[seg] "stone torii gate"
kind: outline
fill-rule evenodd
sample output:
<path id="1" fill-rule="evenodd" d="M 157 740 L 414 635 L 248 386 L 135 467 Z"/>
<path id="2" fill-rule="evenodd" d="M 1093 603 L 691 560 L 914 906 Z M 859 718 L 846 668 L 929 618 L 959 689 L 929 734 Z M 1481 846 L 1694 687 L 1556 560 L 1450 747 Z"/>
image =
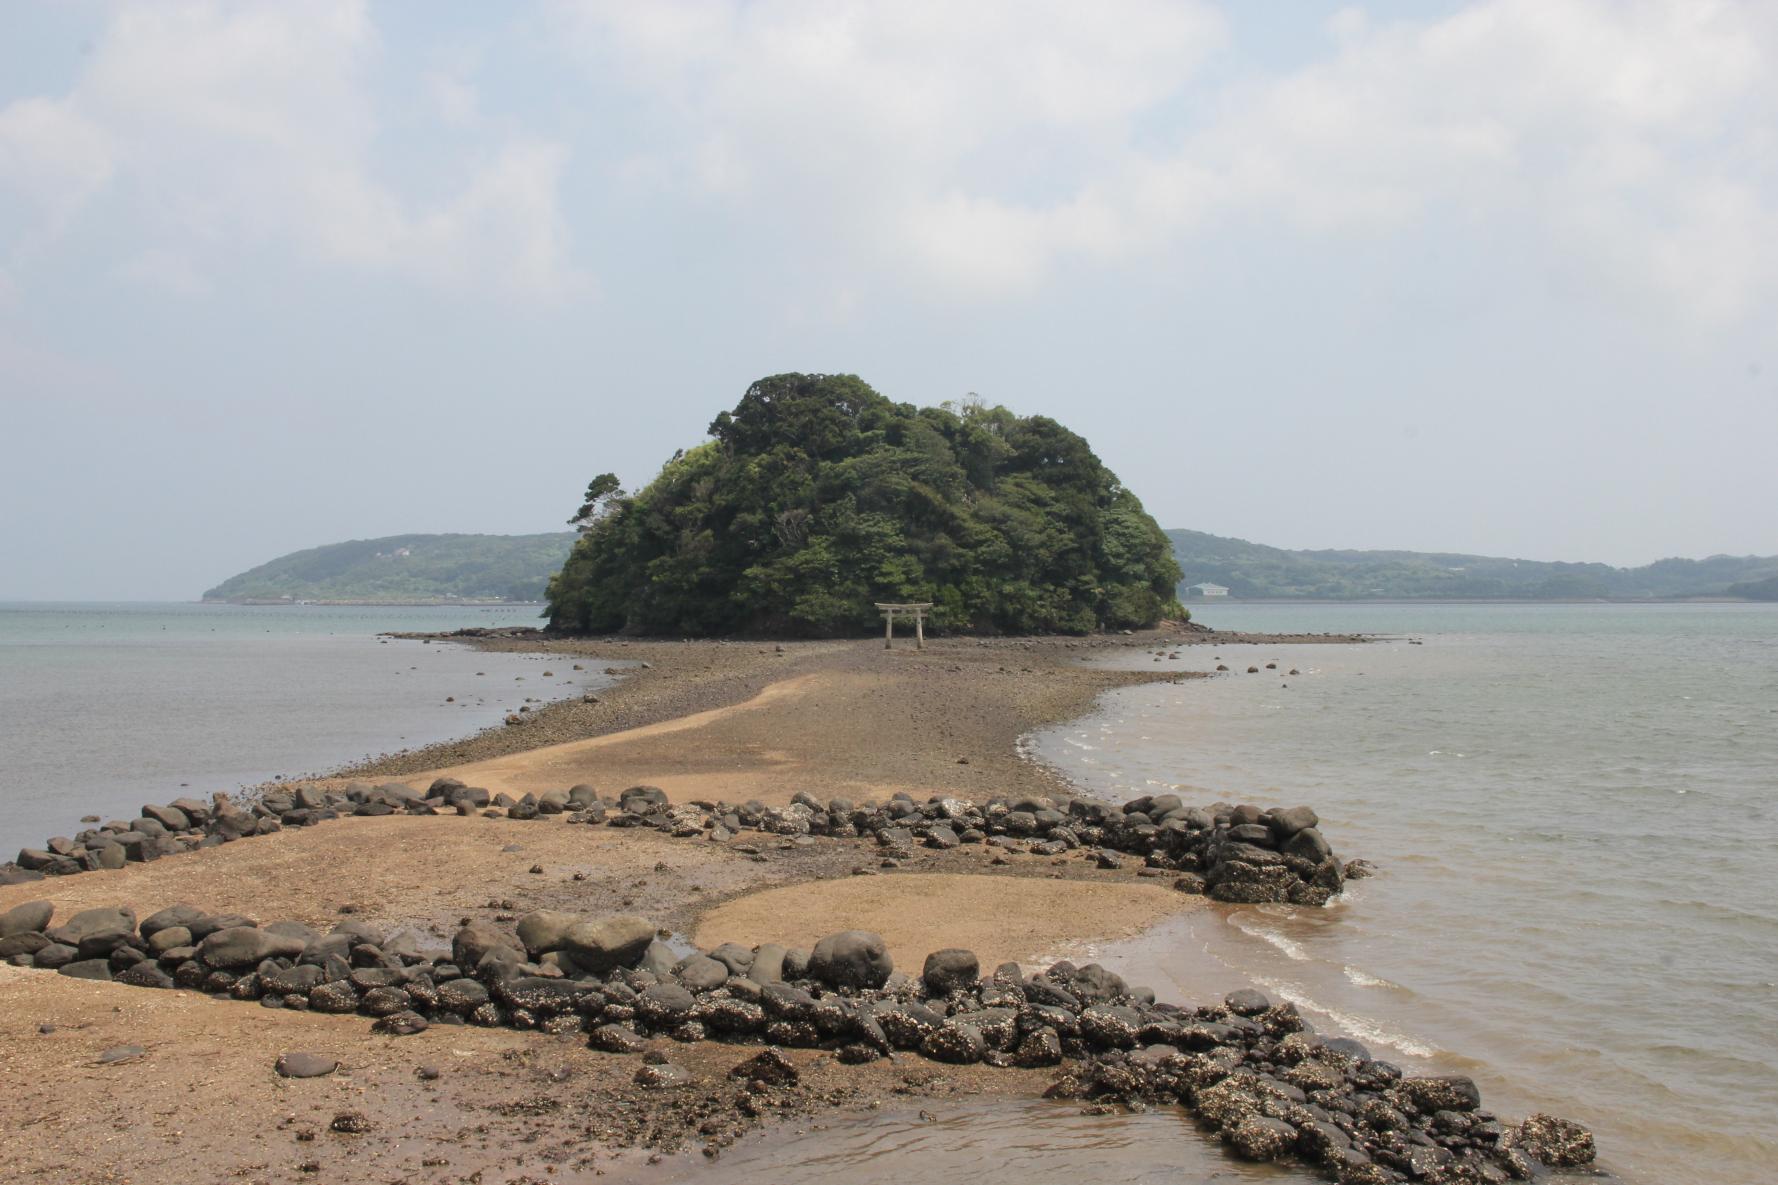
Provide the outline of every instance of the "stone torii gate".
<path id="1" fill-rule="evenodd" d="M 886 622 L 885 641 L 885 649 L 891 649 L 896 612 L 913 613 L 916 632 L 916 649 L 924 649 L 923 627 L 924 613 L 932 607 L 932 603 L 875 603 L 875 607 L 883 613 Z"/>

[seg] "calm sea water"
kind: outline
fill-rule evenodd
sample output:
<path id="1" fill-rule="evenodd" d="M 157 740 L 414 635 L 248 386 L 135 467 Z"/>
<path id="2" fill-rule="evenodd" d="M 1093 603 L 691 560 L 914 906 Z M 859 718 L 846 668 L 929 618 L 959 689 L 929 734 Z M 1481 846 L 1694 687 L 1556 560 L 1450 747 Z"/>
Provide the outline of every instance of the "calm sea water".
<path id="1" fill-rule="evenodd" d="M 378 640 L 378 632 L 445 630 L 469 626 L 535 624 L 536 607 L 378 607 L 0 603 L 0 854 L 78 830 L 83 814 L 131 818 L 144 803 L 233 789 L 277 777 L 324 770 L 366 756 L 464 735 L 497 722 L 526 698 L 575 693 L 610 681 L 594 672 L 557 671 L 544 680 L 539 656 L 484 654 L 456 645 Z"/>
<path id="2" fill-rule="evenodd" d="M 1111 954 L 1178 996 L 1251 981 L 1410 1067 L 1472 1074 L 1499 1111 L 1547 1110 L 1585 1121 L 1600 1137 L 1604 1162 L 1629 1182 L 1734 1185 L 1778 1180 L 1778 733 L 1778 605 L 1619 606 L 1225 605 L 1198 609 L 1203 623 L 1245 631 L 1375 632 L 1424 642 L 1189 650 L 1162 665 L 1209 671 L 1221 657 L 1233 674 L 1116 692 L 1091 717 L 1033 738 L 1035 750 L 1093 791 L 1116 798 L 1178 786 L 1191 800 L 1313 805 L 1341 856 L 1371 858 L 1384 870 L 1326 910 L 1221 906 Z"/>

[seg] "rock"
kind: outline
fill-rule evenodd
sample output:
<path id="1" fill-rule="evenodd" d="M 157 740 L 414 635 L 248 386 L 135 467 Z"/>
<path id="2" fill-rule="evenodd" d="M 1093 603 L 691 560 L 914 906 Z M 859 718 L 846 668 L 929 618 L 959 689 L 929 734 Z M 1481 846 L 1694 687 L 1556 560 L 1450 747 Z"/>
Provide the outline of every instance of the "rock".
<path id="1" fill-rule="evenodd" d="M 438 1007 L 444 1011 L 464 1016 L 489 1001 L 488 988 L 477 979 L 459 978 L 437 986 Z"/>
<path id="2" fill-rule="evenodd" d="M 41 932 L 46 929 L 54 911 L 54 903 L 47 901 L 30 901 L 14 907 L 0 916 L 0 940 L 28 932 Z"/>
<path id="3" fill-rule="evenodd" d="M 1473 1080 L 1465 1076 L 1449 1076 L 1404 1078 L 1396 1087 L 1398 1097 L 1423 1114 L 1430 1115 L 1438 1111 L 1469 1112 L 1480 1107 L 1480 1093 Z"/>
<path id="4" fill-rule="evenodd" d="M 1573 1167 L 1592 1163 L 1596 1153 L 1594 1138 L 1589 1130 L 1576 1123 L 1546 1114 L 1538 1113 L 1530 1116 L 1507 1134 L 1510 1142 L 1551 1168 Z"/>
<path id="5" fill-rule="evenodd" d="M 198 945 L 198 957 L 210 967 L 227 970 L 255 967 L 268 958 L 283 957 L 295 958 L 302 955 L 305 944 L 297 938 L 269 933 L 255 927 L 236 926 L 216 931 L 203 938 Z"/>
<path id="6" fill-rule="evenodd" d="M 0 959 L 32 956 L 49 946 L 54 945 L 46 934 L 33 930 L 28 930 L 0 939 Z"/>
<path id="7" fill-rule="evenodd" d="M 1273 1161 L 1291 1149 L 1297 1141 L 1297 1132 L 1291 1125 L 1279 1120 L 1256 1115 L 1245 1119 L 1231 1130 L 1225 1131 L 1224 1138 L 1244 1158 L 1256 1161 Z"/>
<path id="8" fill-rule="evenodd" d="M 800 1081 L 800 1072 L 794 1062 L 775 1047 L 771 1047 L 750 1058 L 733 1066 L 729 1072 L 729 1077 L 746 1082 L 760 1082 L 768 1086 L 794 1086 Z"/>
<path id="9" fill-rule="evenodd" d="M 1271 1008 L 1271 1002 L 1264 994 L 1254 989 L 1240 989 L 1225 996 L 1224 1003 L 1229 1011 L 1239 1016 L 1258 1016 Z"/>
<path id="10" fill-rule="evenodd" d="M 1272 830 L 1281 839 L 1286 839 L 1306 829 L 1317 827 L 1319 823 L 1319 818 L 1315 811 L 1305 806 L 1275 810 L 1271 813 L 1269 823 Z"/>
<path id="11" fill-rule="evenodd" d="M 926 1036 L 921 1045 L 921 1053 L 934 1060 L 958 1064 L 972 1064 L 981 1060 L 989 1047 L 979 1028 L 964 1019 L 954 1017 L 945 1021 L 943 1025 Z"/>
<path id="12" fill-rule="evenodd" d="M 1303 859 L 1318 865 L 1333 856 L 1331 847 L 1318 829 L 1312 826 L 1295 833 L 1284 846 L 1285 854 Z"/>
<path id="13" fill-rule="evenodd" d="M 809 975 L 831 986 L 874 989 L 882 987 L 893 971 L 893 963 L 882 936 L 866 931 L 845 931 L 825 937 L 817 943 L 809 961 Z"/>
<path id="14" fill-rule="evenodd" d="M 973 989 L 980 977 L 979 959 L 972 951 L 956 948 L 948 948 L 928 954 L 922 973 L 922 980 L 930 994 L 943 996 L 953 992 Z"/>
<path id="15" fill-rule="evenodd" d="M 595 1049 L 618 1054 L 637 1054 L 646 1048 L 647 1043 L 631 1029 L 622 1025 L 612 1023 L 599 1026 L 589 1035 L 589 1046 Z"/>
<path id="16" fill-rule="evenodd" d="M 332 1131 L 343 1134 L 364 1134 L 372 1128 L 368 1118 L 360 1112 L 346 1111 L 337 1114 L 329 1124 Z"/>
<path id="17" fill-rule="evenodd" d="M 631 915 L 612 915 L 605 917 L 578 922 L 567 930 L 563 937 L 563 947 L 578 964 L 594 974 L 603 975 L 619 968 L 635 966 L 655 939 L 656 926 L 645 919 Z"/>
<path id="18" fill-rule="evenodd" d="M 349 979 L 339 979 L 317 985 L 308 993 L 310 1008 L 321 1013 L 343 1014 L 357 1011 L 360 1001 L 359 994 Z"/>
<path id="19" fill-rule="evenodd" d="M 65 976 L 93 980 L 109 981 L 113 978 L 108 958 L 69 961 L 58 968 L 58 973 Z"/>
<path id="20" fill-rule="evenodd" d="M 146 1056 L 146 1049 L 139 1045 L 121 1045 L 103 1050 L 96 1059 L 99 1065 L 111 1065 L 139 1059 Z"/>
<path id="21" fill-rule="evenodd" d="M 81 911 L 62 924 L 47 931 L 50 937 L 58 943 L 79 947 L 83 939 L 91 935 L 115 931 L 131 932 L 135 930 L 136 918 L 134 911 L 124 907 L 104 907 Z"/>
<path id="22" fill-rule="evenodd" d="M 1015 1065 L 1025 1067 L 1040 1067 L 1058 1065 L 1062 1060 L 1063 1052 L 1059 1036 L 1054 1029 L 1046 1026 L 1034 1029 L 1027 1033 L 1014 1051 L 1012 1059 Z"/>
<path id="23" fill-rule="evenodd" d="M 709 957 L 723 964 L 733 976 L 749 976 L 754 958 L 753 951 L 736 943 L 724 942 L 709 952 Z"/>
<path id="24" fill-rule="evenodd" d="M 458 930 L 452 939 L 452 961 L 458 966 L 467 970 L 476 967 L 489 952 L 506 951 L 511 957 L 511 961 L 524 962 L 525 950 L 518 940 L 492 923 L 478 919 L 470 921 Z"/>
<path id="25" fill-rule="evenodd" d="M 753 959 L 746 976 L 761 985 L 786 980 L 785 963 L 789 950 L 781 945 L 772 943 L 761 944 L 754 952 Z"/>
<path id="26" fill-rule="evenodd" d="M 653 1026 L 660 1028 L 671 1028 L 688 1018 L 697 1002 L 695 997 L 683 986 L 670 982 L 656 984 L 645 989 L 638 998 L 635 1006 L 638 1013 Z"/>
<path id="27" fill-rule="evenodd" d="M 139 929 L 144 938 L 152 939 L 160 931 L 175 928 L 184 928 L 189 932 L 207 916 L 204 911 L 192 905 L 180 903 L 158 911 L 142 921 Z"/>
<path id="28" fill-rule="evenodd" d="M 372 1025 L 372 1031 L 381 1034 L 397 1036 L 415 1035 L 426 1030 L 429 1026 L 428 1021 L 418 1013 L 410 1010 L 404 1010 L 390 1014 L 379 1019 Z"/>
<path id="29" fill-rule="evenodd" d="M 115 981 L 130 986 L 161 989 L 171 989 L 176 985 L 173 977 L 159 967 L 154 962 L 145 960 L 136 963 L 115 974 Z"/>
<path id="30" fill-rule="evenodd" d="M 36 950 L 32 956 L 32 966 L 39 969 L 58 970 L 78 959 L 78 952 L 76 948 L 62 944 L 51 943 Z"/>
<path id="31" fill-rule="evenodd" d="M 339 1067 L 338 1060 L 322 1055 L 303 1052 L 288 1052 L 279 1056 L 274 1065 L 274 1069 L 279 1076 L 298 1079 L 322 1077 L 334 1073 Z"/>
<path id="32" fill-rule="evenodd" d="M 693 1075 L 683 1068 L 667 1063 L 645 1065 L 639 1068 L 633 1080 L 635 1084 L 645 1089 L 654 1090 L 672 1089 L 690 1086 L 695 1082 Z"/>
<path id="33" fill-rule="evenodd" d="M 151 804 L 142 808 L 143 817 L 153 819 L 169 831 L 182 831 L 191 827 L 191 822 L 184 812 L 175 807 Z"/>
<path id="34" fill-rule="evenodd" d="M 706 992 L 721 986 L 730 978 L 729 968 L 723 963 L 704 955 L 693 955 L 679 962 L 672 973 L 684 986 L 694 992 Z"/>
<path id="35" fill-rule="evenodd" d="M 533 959 L 542 954 L 562 949 L 568 930 L 584 919 L 580 915 L 552 910 L 539 910 L 526 915 L 518 921 L 517 937 Z"/>

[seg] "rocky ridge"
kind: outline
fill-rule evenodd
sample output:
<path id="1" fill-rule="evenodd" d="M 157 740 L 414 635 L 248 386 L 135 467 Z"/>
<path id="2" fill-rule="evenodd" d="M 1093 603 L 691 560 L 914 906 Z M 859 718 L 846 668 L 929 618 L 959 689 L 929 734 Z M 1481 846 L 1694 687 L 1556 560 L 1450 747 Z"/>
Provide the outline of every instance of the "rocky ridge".
<path id="1" fill-rule="evenodd" d="M 1082 849 L 1095 850 L 1106 867 L 1132 855 L 1157 872 L 1177 872 L 1177 887 L 1229 902 L 1323 905 L 1342 889 L 1346 877 L 1368 871 L 1363 861 L 1341 864 L 1320 830 L 1317 813 L 1306 807 L 1262 809 L 1251 805 L 1188 806 L 1177 795 L 1143 796 L 1118 805 L 1086 799 L 992 798 L 984 803 L 939 794 L 919 803 L 904 791 L 880 803 L 818 798 L 801 791 L 785 807 L 701 801 L 674 805 L 658 787 L 634 786 L 611 798 L 587 784 L 513 798 L 441 776 L 423 793 L 403 784 L 355 785 L 333 792 L 309 785 L 269 791 L 247 807 L 219 793 L 208 806 L 190 799 L 146 807 L 136 821 L 118 820 L 20 852 L 16 862 L 0 866 L 0 884 L 109 868 L 348 816 L 449 813 L 534 820 L 558 816 L 572 824 L 651 828 L 679 838 L 730 842 L 749 831 L 812 843 L 813 837 L 872 840 L 890 858 L 919 846 L 942 850 L 975 843 L 1010 854 L 1055 856 Z"/>

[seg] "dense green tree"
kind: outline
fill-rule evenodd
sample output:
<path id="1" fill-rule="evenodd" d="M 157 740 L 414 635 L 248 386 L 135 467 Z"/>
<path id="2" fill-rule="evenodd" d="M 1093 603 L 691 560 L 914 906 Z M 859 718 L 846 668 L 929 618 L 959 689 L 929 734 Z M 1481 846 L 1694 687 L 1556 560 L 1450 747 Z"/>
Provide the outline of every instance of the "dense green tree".
<path id="1" fill-rule="evenodd" d="M 926 409 L 887 400 L 855 376 L 785 374 L 762 379 L 709 426 L 710 441 L 674 457 L 644 490 L 625 496 L 608 475 L 594 481 L 598 515 L 580 514 L 583 536 L 548 591 L 551 625 L 569 631 L 709 635 L 748 633 L 831 635 L 860 632 L 877 624 L 876 601 L 932 601 L 935 629 L 1004 632 L 1072 632 L 1151 625 L 1166 615 L 1183 615 L 1173 592 L 1180 575 L 1165 535 L 1080 437 L 1045 416 L 1023 417 L 977 400 Z"/>

